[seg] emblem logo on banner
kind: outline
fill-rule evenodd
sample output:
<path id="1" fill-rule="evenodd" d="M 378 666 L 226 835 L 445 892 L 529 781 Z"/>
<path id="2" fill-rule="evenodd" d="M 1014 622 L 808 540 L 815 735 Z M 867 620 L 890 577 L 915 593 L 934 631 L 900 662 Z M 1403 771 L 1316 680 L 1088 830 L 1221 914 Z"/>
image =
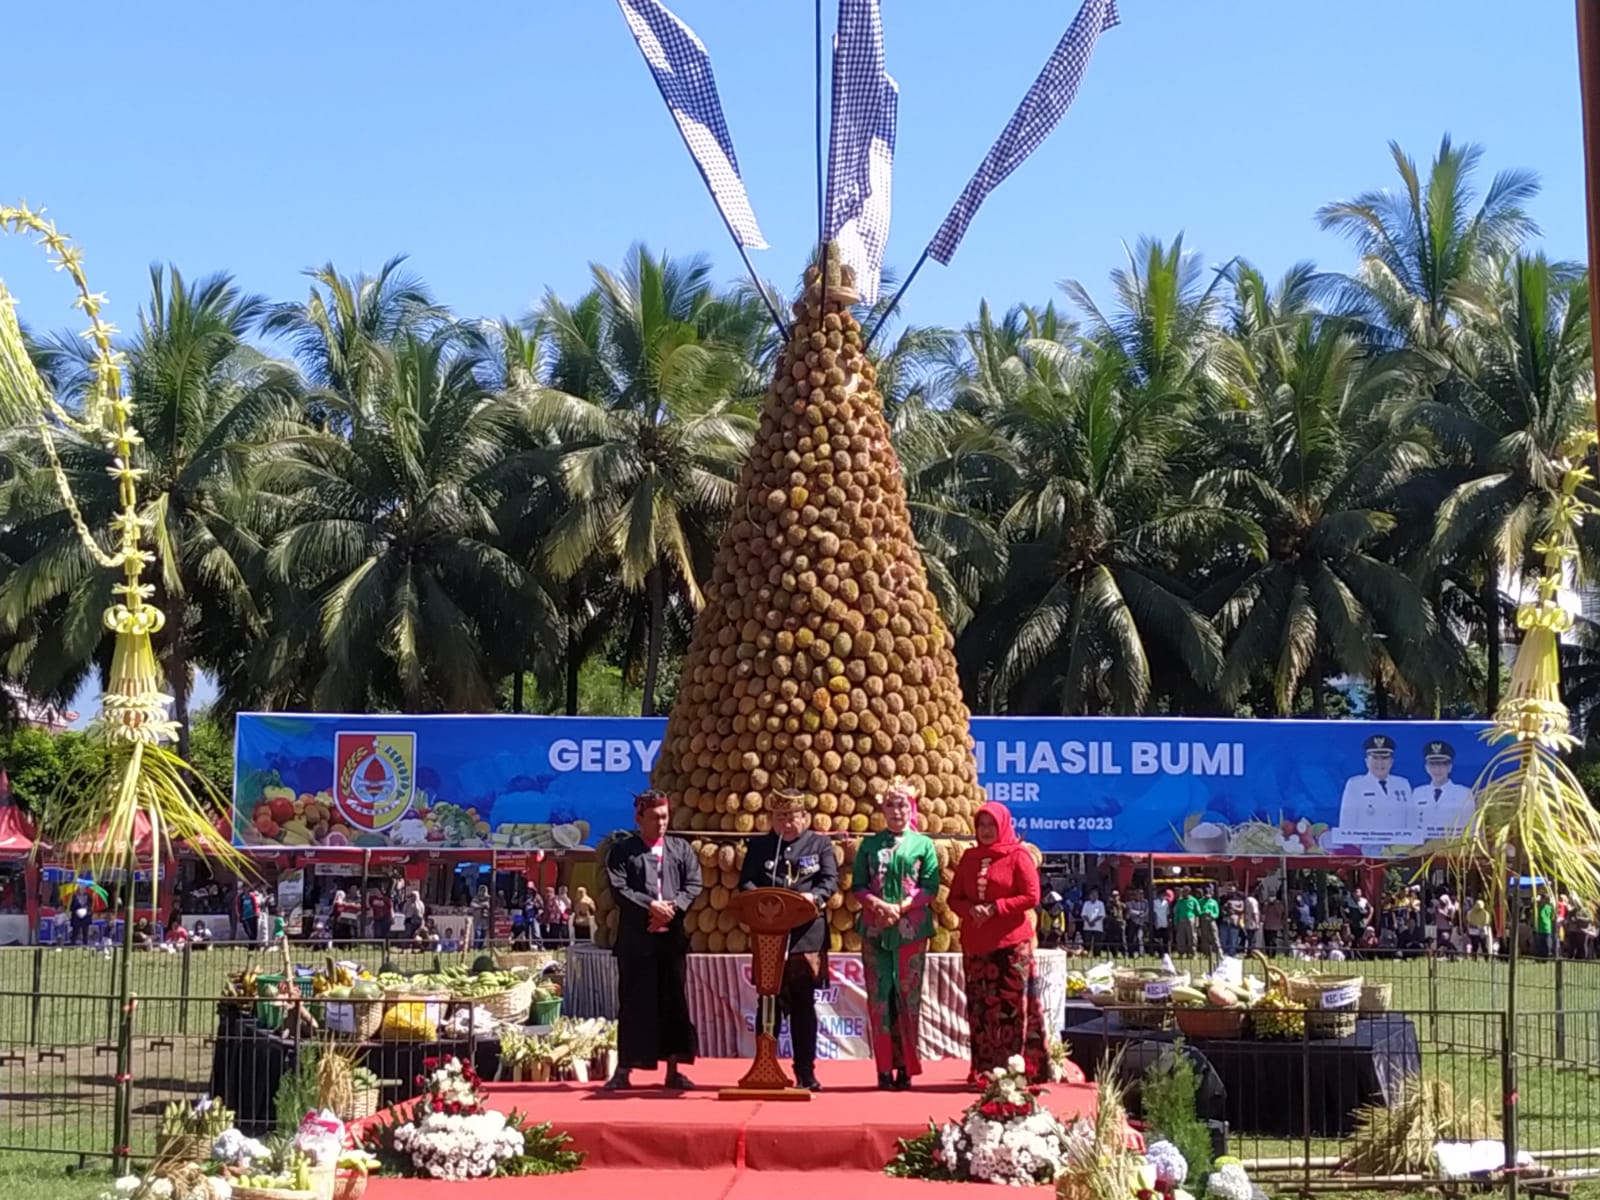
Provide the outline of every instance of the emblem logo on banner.
<path id="1" fill-rule="evenodd" d="M 415 789 L 415 733 L 369 733 L 338 731 L 335 735 L 335 760 L 337 771 L 335 802 L 354 830 L 379 831 L 402 819 L 410 809 Z"/>

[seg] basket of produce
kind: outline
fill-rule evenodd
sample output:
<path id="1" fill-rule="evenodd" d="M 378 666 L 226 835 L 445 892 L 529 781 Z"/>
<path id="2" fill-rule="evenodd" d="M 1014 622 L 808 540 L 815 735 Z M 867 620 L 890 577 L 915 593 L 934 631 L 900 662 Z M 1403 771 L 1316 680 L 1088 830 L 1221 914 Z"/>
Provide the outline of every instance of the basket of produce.
<path id="1" fill-rule="evenodd" d="M 304 1159 L 299 1159 L 288 1174 L 245 1174 L 234 1176 L 229 1180 L 235 1200 L 312 1200 L 317 1195 L 316 1184 L 309 1166 Z"/>
<path id="2" fill-rule="evenodd" d="M 167 1163 L 205 1163 L 211 1159 L 213 1147 L 218 1137 L 235 1124 L 235 1114 L 218 1100 L 207 1099 L 195 1104 L 173 1100 L 163 1111 L 157 1137 L 157 1159 Z"/>
<path id="3" fill-rule="evenodd" d="M 330 1031 L 356 1040 L 370 1040 L 376 1036 L 381 1026 L 385 1007 L 386 994 L 375 982 L 363 981 L 350 986 L 336 986 L 324 994 L 325 1006 L 324 1022 Z"/>
<path id="4" fill-rule="evenodd" d="M 1393 986 L 1391 982 L 1364 983 L 1361 989 L 1359 1008 L 1360 1013 L 1384 1013 L 1390 1010 L 1392 1002 Z"/>
<path id="5" fill-rule="evenodd" d="M 535 972 L 552 960 L 552 956 L 546 951 L 529 950 L 531 951 L 496 951 L 493 956 L 497 967 L 504 971 L 523 970 Z"/>
<path id="6" fill-rule="evenodd" d="M 531 1025 L 553 1025 L 561 1015 L 562 997 L 560 986 L 547 979 L 537 982 L 533 995 Z"/>
<path id="7" fill-rule="evenodd" d="M 184 1133 L 163 1135 L 158 1138 L 156 1156 L 158 1160 L 170 1163 L 204 1163 L 210 1160 L 215 1139 L 201 1134 Z"/>
<path id="8" fill-rule="evenodd" d="M 452 998 L 456 1001 L 481 1007 L 497 1020 L 521 1023 L 527 1018 L 534 996 L 537 980 L 523 969 L 505 971 L 489 971 L 470 977 L 452 987 Z"/>
<path id="9" fill-rule="evenodd" d="M 1362 976 L 1299 976 L 1288 979 L 1289 998 L 1306 1009 L 1305 1023 L 1308 1035 L 1313 1038 L 1326 1039 L 1348 1037 L 1356 1032 L 1359 1008 L 1364 982 Z"/>
<path id="10" fill-rule="evenodd" d="M 1251 997 L 1249 991 L 1221 981 L 1204 981 L 1206 987 L 1192 986 L 1174 987 L 1172 997 L 1177 1027 L 1186 1037 L 1199 1040 L 1212 1039 L 1236 1039 L 1242 1037 L 1246 1015 Z"/>
<path id="11" fill-rule="evenodd" d="M 1287 974 L 1272 965 L 1265 955 L 1258 951 L 1254 955 L 1261 962 L 1267 983 L 1265 994 L 1252 1007 L 1250 1014 L 1250 1027 L 1256 1037 L 1264 1039 L 1299 1039 L 1306 1033 L 1306 1016 L 1304 1006 L 1291 999 Z"/>
<path id="12" fill-rule="evenodd" d="M 1114 1000 L 1119 1009 L 1119 1017 L 1123 1027 L 1162 1030 L 1170 1028 L 1173 1021 L 1172 993 L 1174 988 L 1188 986 L 1189 976 L 1185 974 L 1170 975 L 1158 970 L 1119 971 L 1114 977 Z"/>

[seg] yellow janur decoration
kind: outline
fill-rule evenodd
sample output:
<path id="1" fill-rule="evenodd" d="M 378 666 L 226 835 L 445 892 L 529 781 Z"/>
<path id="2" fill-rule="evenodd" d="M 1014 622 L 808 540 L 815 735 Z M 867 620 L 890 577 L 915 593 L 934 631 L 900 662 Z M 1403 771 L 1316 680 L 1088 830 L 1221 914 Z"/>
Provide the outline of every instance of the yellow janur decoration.
<path id="1" fill-rule="evenodd" d="M 216 828 L 223 801 L 214 786 L 189 768 L 169 746 L 178 737 L 151 640 L 164 627 L 165 615 L 150 603 L 155 588 L 141 578 L 154 556 L 140 546 L 151 521 L 139 512 L 138 488 L 143 472 L 135 463 L 141 440 L 132 422 L 131 402 L 121 385 L 124 356 L 113 347 L 115 328 L 100 319 L 106 297 L 89 291 L 79 250 L 39 210 L 0 206 L 0 231 L 36 235 L 56 269 L 68 273 L 91 327 L 83 334 L 93 347 L 92 379 L 79 414 L 59 404 L 33 366 L 22 337 L 12 296 L 0 280 L 0 413 L 13 427 L 35 426 L 63 504 L 88 554 L 101 567 L 122 573 L 115 591 L 121 599 L 104 612 L 104 623 L 116 636 L 108 685 L 92 728 L 106 741 L 105 765 L 91 778 L 63 779 L 39 825 L 44 839 L 95 869 L 125 866 L 138 839 L 140 816 L 148 821 L 157 853 L 166 853 L 180 839 L 207 857 L 238 868 L 245 860 Z M 118 511 L 108 522 L 116 547 L 107 550 L 90 529 L 72 492 L 54 440 L 57 427 L 108 447 L 114 461 L 109 469 L 118 486 Z"/>
<path id="2" fill-rule="evenodd" d="M 1526 872 L 1591 901 L 1600 894 L 1600 816 L 1562 756 L 1577 746 L 1560 693 L 1559 638 L 1572 627 L 1572 616 L 1557 599 L 1567 565 L 1577 558 L 1576 529 L 1595 509 L 1579 498 L 1578 489 L 1593 478 L 1582 463 L 1595 439 L 1590 433 L 1565 451 L 1561 489 L 1550 497 L 1549 524 L 1544 539 L 1534 547 L 1544 558 L 1534 600 L 1518 607 L 1515 621 L 1522 634 L 1506 696 L 1484 738 L 1499 748 L 1476 782 L 1477 810 L 1452 853 L 1489 866 L 1488 886 L 1497 901 L 1503 897 L 1510 874 Z"/>

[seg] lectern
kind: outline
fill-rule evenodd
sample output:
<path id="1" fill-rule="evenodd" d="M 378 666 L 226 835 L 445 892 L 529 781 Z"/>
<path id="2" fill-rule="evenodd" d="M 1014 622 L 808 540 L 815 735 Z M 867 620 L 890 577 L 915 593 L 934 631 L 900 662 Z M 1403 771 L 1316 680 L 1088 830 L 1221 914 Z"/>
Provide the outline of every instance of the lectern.
<path id="1" fill-rule="evenodd" d="M 819 913 L 809 898 L 784 888 L 761 888 L 735 894 L 731 910 L 751 932 L 754 987 L 759 995 L 755 1054 L 752 1066 L 736 1087 L 720 1090 L 719 1100 L 755 1099 L 809 1101 L 813 1093 L 795 1087 L 777 1057 L 778 1009 L 787 957 L 789 931 L 816 918 Z"/>

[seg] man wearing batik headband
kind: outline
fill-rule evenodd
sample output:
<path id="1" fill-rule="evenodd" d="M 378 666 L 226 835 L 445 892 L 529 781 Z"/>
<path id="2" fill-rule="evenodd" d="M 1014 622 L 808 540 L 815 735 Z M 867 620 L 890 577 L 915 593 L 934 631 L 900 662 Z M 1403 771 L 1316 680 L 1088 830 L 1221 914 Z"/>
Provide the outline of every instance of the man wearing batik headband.
<path id="1" fill-rule="evenodd" d="M 741 872 L 740 890 L 775 887 L 796 891 L 813 902 L 818 917 L 791 930 L 779 1008 L 788 1014 L 797 1086 L 816 1092 L 822 1089 L 815 1076 L 818 1030 L 814 990 L 828 979 L 829 926 L 826 919 L 827 903 L 839 887 L 838 867 L 829 838 L 809 830 L 808 795 L 788 789 L 769 795 L 766 806 L 773 831 L 756 836 L 749 843 Z"/>
<path id="2" fill-rule="evenodd" d="M 879 1088 L 904 1090 L 921 1070 L 917 1049 L 926 948 L 934 930 L 930 905 L 940 886 L 939 860 L 932 839 L 913 830 L 917 795 L 909 785 L 897 779 L 879 798 L 878 807 L 886 826 L 862 840 L 852 869 L 852 891 L 861 904 L 862 957 Z"/>
<path id="3" fill-rule="evenodd" d="M 691 1019 L 686 994 L 686 956 L 690 945 L 683 918 L 703 888 L 700 862 L 684 840 L 667 837 L 670 799 L 663 792 L 648 790 L 635 797 L 634 812 L 638 831 L 613 843 L 605 864 L 608 885 L 620 912 L 615 950 L 618 976 L 618 1068 L 604 1088 L 613 1091 L 629 1089 L 632 1069 L 653 1070 L 665 1059 L 667 1088 L 684 1091 L 693 1086 L 680 1068 L 695 1061 L 698 1036 Z"/>

